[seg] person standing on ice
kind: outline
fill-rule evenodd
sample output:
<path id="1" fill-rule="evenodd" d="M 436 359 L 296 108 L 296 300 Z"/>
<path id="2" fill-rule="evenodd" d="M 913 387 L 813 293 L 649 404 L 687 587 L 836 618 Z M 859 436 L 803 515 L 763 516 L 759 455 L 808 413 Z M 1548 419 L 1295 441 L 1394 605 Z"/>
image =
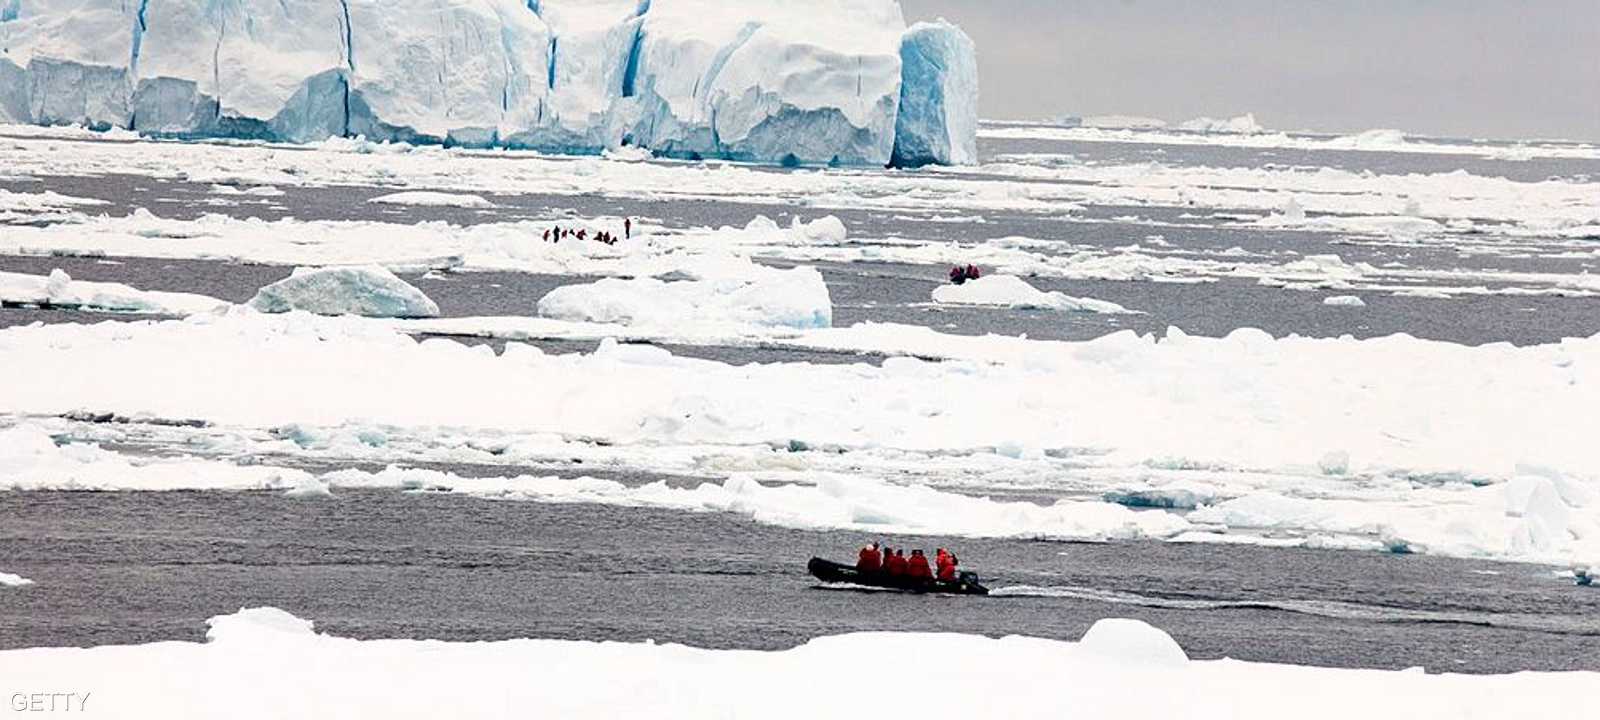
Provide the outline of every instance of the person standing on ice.
<path id="1" fill-rule="evenodd" d="M 625 218 L 624 223 L 624 231 L 625 229 L 624 239 L 628 239 L 631 238 L 631 218 Z"/>
<path id="2" fill-rule="evenodd" d="M 874 573 L 878 572 L 881 566 L 880 554 L 877 542 L 872 542 L 860 550 L 856 567 L 858 571 L 865 573 Z"/>

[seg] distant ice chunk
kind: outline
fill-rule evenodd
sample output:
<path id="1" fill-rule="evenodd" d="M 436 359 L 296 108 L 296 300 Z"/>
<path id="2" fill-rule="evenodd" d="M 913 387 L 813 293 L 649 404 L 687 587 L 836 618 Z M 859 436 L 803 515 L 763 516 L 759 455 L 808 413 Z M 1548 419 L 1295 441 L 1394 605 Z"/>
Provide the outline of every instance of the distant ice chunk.
<path id="1" fill-rule="evenodd" d="M 492 208 L 494 204 L 479 195 L 450 193 L 431 191 L 405 191 L 378 196 L 368 199 L 371 203 L 441 207 L 476 208 Z"/>
<path id="2" fill-rule="evenodd" d="M 975 45 L 961 29 L 941 19 L 936 22 L 919 22 L 908 29 L 901 40 L 902 81 L 892 164 L 902 167 L 914 167 L 928 164 L 965 165 L 976 163 L 977 93 L 978 83 Z"/>
<path id="3" fill-rule="evenodd" d="M 607 278 L 590 284 L 562 286 L 541 297 L 537 307 L 540 316 L 559 319 L 662 327 L 690 324 L 721 323 L 803 329 L 831 327 L 832 321 L 831 298 L 820 273 L 811 267 L 776 270 L 752 266 L 749 276 L 726 276 L 695 280 L 665 281 L 652 278 L 621 279 Z"/>
<path id="4" fill-rule="evenodd" d="M 1097 299 L 1072 297 L 1057 291 L 1046 292 L 1036 289 L 1020 278 L 1012 275 L 989 275 L 957 285 L 949 284 L 936 287 L 931 296 L 936 303 L 1043 309 L 1108 314 L 1129 314 L 1134 312 L 1118 304 Z"/>
<path id="5" fill-rule="evenodd" d="M 78 281 L 57 267 L 47 276 L 5 272 L 0 272 L 0 300 L 17 304 L 94 311 L 187 315 L 215 310 L 229 306 L 227 302 L 206 296 L 183 293 L 144 291 L 119 283 Z"/>
<path id="6" fill-rule="evenodd" d="M 1182 122 L 1176 125 L 1176 129 L 1191 132 L 1222 134 L 1258 134 L 1266 131 L 1260 124 L 1251 112 L 1230 118 L 1221 118 L 1201 117 Z"/>
<path id="7" fill-rule="evenodd" d="M 0 587 L 19 587 L 34 584 L 34 581 L 16 574 L 5 572 L 0 572 Z"/>
<path id="8" fill-rule="evenodd" d="M 1126 115 L 1101 115 L 1084 117 L 1080 119 L 1078 124 L 1084 127 L 1102 129 L 1159 129 L 1167 127 L 1168 123 L 1160 119 L 1147 117 Z"/>
<path id="9" fill-rule="evenodd" d="M 1337 295 L 1324 298 L 1323 305 L 1345 307 L 1364 307 L 1367 305 L 1360 297 L 1352 295 Z"/>
<path id="10" fill-rule="evenodd" d="M 301 619 L 279 609 L 271 607 L 242 608 L 233 614 L 215 616 L 207 620 L 208 630 L 206 634 L 207 640 L 212 643 L 252 643 L 273 639 L 309 638 L 315 635 L 313 621 Z"/>
<path id="11" fill-rule="evenodd" d="M 356 315 L 368 317 L 438 317 L 439 307 L 418 289 L 402 280 L 382 266 L 352 266 L 354 267 L 296 268 L 290 277 L 261 288 L 248 304 L 258 311 L 272 313 L 300 310 L 326 315 Z"/>

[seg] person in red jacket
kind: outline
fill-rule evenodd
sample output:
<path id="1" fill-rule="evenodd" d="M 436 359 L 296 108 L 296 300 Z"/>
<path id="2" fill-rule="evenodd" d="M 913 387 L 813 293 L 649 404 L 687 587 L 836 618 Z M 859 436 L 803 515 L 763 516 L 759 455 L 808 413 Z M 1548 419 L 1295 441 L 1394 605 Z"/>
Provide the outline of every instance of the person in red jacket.
<path id="1" fill-rule="evenodd" d="M 886 557 L 884 563 L 885 571 L 888 575 L 895 576 L 905 575 L 907 568 L 907 561 L 903 554 L 903 550 L 896 550 L 894 554 Z"/>
<path id="2" fill-rule="evenodd" d="M 942 581 L 954 581 L 957 577 L 957 572 L 958 560 L 954 554 L 946 552 L 944 557 L 944 561 L 940 564 L 937 577 Z"/>
<path id="3" fill-rule="evenodd" d="M 879 571 L 881 567 L 881 556 L 876 541 L 860 549 L 856 567 L 860 572 L 867 573 L 875 573 Z"/>
<path id="4" fill-rule="evenodd" d="M 918 549 L 913 551 L 912 555 L 907 561 L 907 565 L 906 574 L 913 579 L 924 580 L 932 579 L 933 575 L 930 569 L 927 559 L 922 550 Z"/>

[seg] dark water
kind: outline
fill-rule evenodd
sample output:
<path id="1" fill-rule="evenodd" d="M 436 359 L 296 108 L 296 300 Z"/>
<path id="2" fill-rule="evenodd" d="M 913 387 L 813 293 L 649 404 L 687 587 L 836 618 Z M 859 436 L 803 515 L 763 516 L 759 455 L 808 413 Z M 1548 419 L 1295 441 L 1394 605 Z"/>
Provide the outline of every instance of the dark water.
<path id="1" fill-rule="evenodd" d="M 1192 655 L 1323 665 L 1491 672 L 1531 669 L 1600 669 L 1593 647 L 1600 635 L 1600 592 L 1553 578 L 1547 568 L 1387 554 L 1145 543 L 1099 545 L 932 537 L 892 539 L 916 547 L 952 546 L 992 587 L 1041 586 L 1073 597 L 933 597 L 820 589 L 802 570 L 810 555 L 845 557 L 864 539 L 857 534 L 773 529 L 730 515 L 477 499 L 463 496 L 374 490 L 340 492 L 333 498 L 295 499 L 262 492 L 0 493 L 0 566 L 38 581 L 33 587 L 0 589 L 0 647 L 124 643 L 203 638 L 205 618 L 247 606 L 274 605 L 316 621 L 319 629 L 344 636 L 477 640 L 518 637 L 673 641 L 711 647 L 784 648 L 817 636 L 857 630 L 936 630 L 1076 639 L 1096 618 L 1137 617 L 1169 630 Z"/>

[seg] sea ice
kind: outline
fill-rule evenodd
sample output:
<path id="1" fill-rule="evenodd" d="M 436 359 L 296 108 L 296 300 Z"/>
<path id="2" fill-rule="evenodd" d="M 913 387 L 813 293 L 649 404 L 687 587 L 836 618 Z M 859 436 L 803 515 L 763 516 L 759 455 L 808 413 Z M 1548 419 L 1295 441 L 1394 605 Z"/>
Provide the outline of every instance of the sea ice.
<path id="1" fill-rule="evenodd" d="M 1359 308 L 1367 305 L 1359 296 L 1349 295 L 1336 295 L 1324 298 L 1322 303 L 1329 306 L 1352 307 Z"/>
<path id="2" fill-rule="evenodd" d="M 212 311 L 227 307 L 228 303 L 219 299 L 193 294 L 139 290 L 119 283 L 95 282 L 74 280 L 64 271 L 56 269 L 46 276 L 7 272 L 0 272 L 0 300 L 10 303 L 94 311 L 185 315 Z"/>
<path id="3" fill-rule="evenodd" d="M 778 270 L 749 265 L 749 275 L 715 276 L 703 279 L 664 281 L 652 278 L 619 279 L 610 277 L 593 283 L 568 285 L 554 289 L 538 301 L 537 312 L 542 317 L 581 321 L 662 327 L 704 324 L 727 324 L 798 328 L 826 328 L 832 325 L 832 307 L 828 290 L 819 271 L 806 267 Z"/>
<path id="4" fill-rule="evenodd" d="M 448 193 L 429 191 L 408 191 L 377 196 L 369 199 L 369 202 L 383 204 L 470 208 L 486 208 L 493 207 L 492 203 L 481 196 L 469 194 Z"/>
<path id="5" fill-rule="evenodd" d="M 419 290 L 381 266 L 296 268 L 291 276 L 261 288 L 247 305 L 262 312 L 277 313 L 299 310 L 326 315 L 357 315 L 367 317 L 435 317 L 440 314 L 437 305 Z"/>
<path id="6" fill-rule="evenodd" d="M 1033 287 L 1021 278 L 1011 275 L 989 275 L 957 285 L 941 285 L 933 290 L 932 297 L 935 302 L 943 304 L 958 304 L 1118 314 L 1134 312 L 1118 304 L 1097 299 L 1072 297 L 1058 291 L 1044 292 Z"/>
<path id="7" fill-rule="evenodd" d="M 1584 672 L 1471 675 L 1305 667 L 1224 660 L 1184 660 L 1184 653 L 1166 633 L 1136 620 L 1098 621 L 1079 643 L 1013 635 L 999 639 L 958 633 L 876 632 L 820 637 L 783 651 L 713 650 L 671 644 L 529 639 L 472 642 L 396 639 L 356 640 L 317 632 L 311 622 L 274 608 L 253 607 L 210 618 L 205 642 L 169 641 L 127 646 L 0 650 L 0 674 L 20 687 L 70 688 L 77 677 L 97 679 L 88 707 L 100 702 L 128 717 L 210 718 L 223 706 L 239 720 L 275 717 L 291 706 L 338 707 L 347 718 L 429 718 L 446 706 L 455 717 L 522 718 L 533 716 L 702 718 L 747 715 L 775 718 L 813 718 L 817 709 L 792 700 L 796 677 L 829 690 L 829 701 L 862 716 L 1057 718 L 1168 720 L 1175 717 L 1248 720 L 1419 717 L 1439 718 L 1510 717 L 1540 720 L 1572 717 L 1572 700 L 1592 694 L 1600 674 Z M 919 687 L 917 691 L 884 693 L 879 683 L 860 683 L 863 669 L 898 667 L 916 678 L 959 678 L 962 687 L 985 689 L 979 693 Z M 181 702 L 174 702 L 174 687 L 182 687 Z M 427 678 L 396 684 L 395 678 Z"/>

